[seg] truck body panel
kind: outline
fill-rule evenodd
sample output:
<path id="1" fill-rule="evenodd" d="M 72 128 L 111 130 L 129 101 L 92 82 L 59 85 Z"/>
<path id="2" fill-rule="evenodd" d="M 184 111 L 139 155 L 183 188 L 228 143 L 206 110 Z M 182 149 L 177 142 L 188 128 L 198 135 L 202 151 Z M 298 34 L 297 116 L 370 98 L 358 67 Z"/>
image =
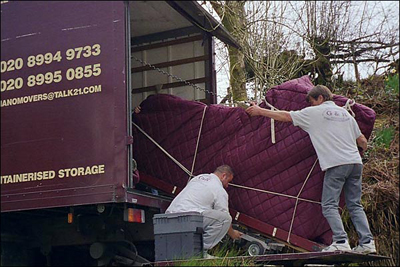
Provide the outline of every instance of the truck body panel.
<path id="1" fill-rule="evenodd" d="M 1 210 L 7 211 L 115 201 L 117 195 L 123 197 L 123 192 L 117 189 L 127 185 L 127 132 L 127 100 L 124 2 L 9 2 L 2 5 L 2 26 L 1 31 L 2 41 L 1 60 L 7 62 L 9 66 L 16 62 L 14 71 L 10 67 L 2 74 L 1 125 L 1 199 Z M 21 87 L 12 89 L 12 82 L 18 80 L 23 82 L 22 87 L 14 82 L 14 87 Z"/>
<path id="2" fill-rule="evenodd" d="M 187 10 L 199 8 L 197 3 L 163 2 L 140 1 L 136 2 L 111 1 L 103 2 L 44 2 L 2 1 L 2 43 L 1 58 L 2 62 L 1 135 L 1 212 L 112 202 L 129 202 L 127 189 L 136 187 L 131 174 L 134 169 L 132 146 L 131 110 L 148 96 L 157 93 L 174 94 L 186 99 L 216 103 L 216 82 L 213 35 L 203 29 L 216 25 L 201 25 L 192 17 L 199 13 Z"/>

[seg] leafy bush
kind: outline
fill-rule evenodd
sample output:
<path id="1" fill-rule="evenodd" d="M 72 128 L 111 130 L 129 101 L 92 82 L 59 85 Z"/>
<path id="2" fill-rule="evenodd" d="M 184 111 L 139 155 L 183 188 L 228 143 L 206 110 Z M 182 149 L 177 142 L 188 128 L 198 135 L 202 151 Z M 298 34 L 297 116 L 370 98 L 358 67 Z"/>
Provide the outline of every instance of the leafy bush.
<path id="1" fill-rule="evenodd" d="M 399 92 L 399 75 L 397 74 L 391 74 L 386 78 L 385 83 L 385 90 L 388 92 L 393 92 L 396 94 L 400 93 Z"/>
<path id="2" fill-rule="evenodd" d="M 374 141 L 377 146 L 384 146 L 385 148 L 389 148 L 391 143 L 393 140 L 395 134 L 395 130 L 393 126 L 389 126 L 381 129 L 379 129 L 376 131 L 376 135 L 373 141 Z"/>
<path id="3" fill-rule="evenodd" d="M 396 100 L 398 99 L 399 91 L 399 77 L 398 73 L 394 74 L 389 74 L 385 79 L 385 85 L 384 89 L 388 96 L 391 100 Z"/>

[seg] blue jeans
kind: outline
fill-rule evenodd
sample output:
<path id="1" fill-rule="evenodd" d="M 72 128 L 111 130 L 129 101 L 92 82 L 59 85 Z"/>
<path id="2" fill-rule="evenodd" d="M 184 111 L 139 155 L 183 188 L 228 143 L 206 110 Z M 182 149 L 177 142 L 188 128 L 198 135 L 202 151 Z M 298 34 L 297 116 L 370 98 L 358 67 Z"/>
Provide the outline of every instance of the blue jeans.
<path id="1" fill-rule="evenodd" d="M 347 165 L 342 165 L 330 168 L 326 171 L 324 179 L 322 197 L 322 213 L 327 220 L 333 233 L 333 241 L 346 240 L 348 239 L 338 210 L 341 191 L 344 189 L 344 194 L 347 208 L 354 226 L 359 236 L 359 244 L 364 244 L 373 239 L 369 226 L 368 221 L 361 203 L 362 185 L 362 174 L 363 164 L 349 164 Z"/>

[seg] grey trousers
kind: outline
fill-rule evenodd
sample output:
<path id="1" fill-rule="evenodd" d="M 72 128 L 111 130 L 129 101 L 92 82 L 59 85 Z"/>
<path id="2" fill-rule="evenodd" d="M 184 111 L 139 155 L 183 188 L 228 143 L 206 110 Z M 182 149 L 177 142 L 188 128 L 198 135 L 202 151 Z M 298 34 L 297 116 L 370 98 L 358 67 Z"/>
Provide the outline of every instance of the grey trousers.
<path id="1" fill-rule="evenodd" d="M 228 231 L 231 225 L 232 219 L 229 213 L 216 210 L 207 210 L 202 212 L 203 218 L 203 228 L 204 232 L 203 235 L 203 239 L 204 249 L 206 250 L 210 249 L 216 245 L 217 243 L 221 241 Z"/>
<path id="2" fill-rule="evenodd" d="M 322 197 L 322 211 L 324 216 L 327 220 L 333 233 L 333 241 L 345 240 L 349 239 L 346 233 L 338 210 L 341 191 L 343 188 L 347 208 L 354 226 L 359 236 L 359 244 L 364 244 L 373 239 L 365 212 L 361 204 L 362 184 L 362 174 L 363 164 L 349 164 L 330 168 L 326 171 L 324 179 Z"/>

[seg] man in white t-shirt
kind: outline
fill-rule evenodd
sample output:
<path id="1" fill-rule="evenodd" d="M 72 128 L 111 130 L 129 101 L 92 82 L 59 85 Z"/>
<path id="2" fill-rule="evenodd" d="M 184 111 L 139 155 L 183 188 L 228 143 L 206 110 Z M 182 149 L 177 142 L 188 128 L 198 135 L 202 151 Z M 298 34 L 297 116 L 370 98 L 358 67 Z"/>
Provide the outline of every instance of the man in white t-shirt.
<path id="1" fill-rule="evenodd" d="M 309 135 L 318 157 L 321 170 L 325 172 L 321 202 L 323 215 L 327 220 L 333 233 L 333 243 L 322 251 L 331 251 L 340 250 L 347 251 L 351 250 L 338 209 L 340 195 L 343 188 L 347 207 L 356 230 L 359 236 L 359 245 L 352 249 L 356 252 L 367 253 L 376 253 L 375 245 L 364 210 L 361 204 L 361 182 L 363 164 L 357 146 L 365 151 L 367 147 L 367 140 L 361 132 L 355 119 L 343 108 L 336 105 L 332 100 L 332 93 L 326 86 L 318 85 L 308 92 L 306 99 L 312 106 L 298 111 L 273 111 L 254 105 L 245 110 L 251 116 L 265 116 L 279 121 L 290 122 L 306 131 Z"/>
<path id="2" fill-rule="evenodd" d="M 168 213 L 188 212 L 193 211 L 203 214 L 203 239 L 205 254 L 206 258 L 211 256 L 207 254 L 207 251 L 216 245 L 227 233 L 232 239 L 239 239 L 243 233 L 233 229 L 231 225 L 232 219 L 229 213 L 228 202 L 228 195 L 225 189 L 232 180 L 234 175 L 230 166 L 226 165 L 221 165 L 212 174 L 203 174 L 193 177 L 185 187 L 174 199 L 166 211 Z"/>

